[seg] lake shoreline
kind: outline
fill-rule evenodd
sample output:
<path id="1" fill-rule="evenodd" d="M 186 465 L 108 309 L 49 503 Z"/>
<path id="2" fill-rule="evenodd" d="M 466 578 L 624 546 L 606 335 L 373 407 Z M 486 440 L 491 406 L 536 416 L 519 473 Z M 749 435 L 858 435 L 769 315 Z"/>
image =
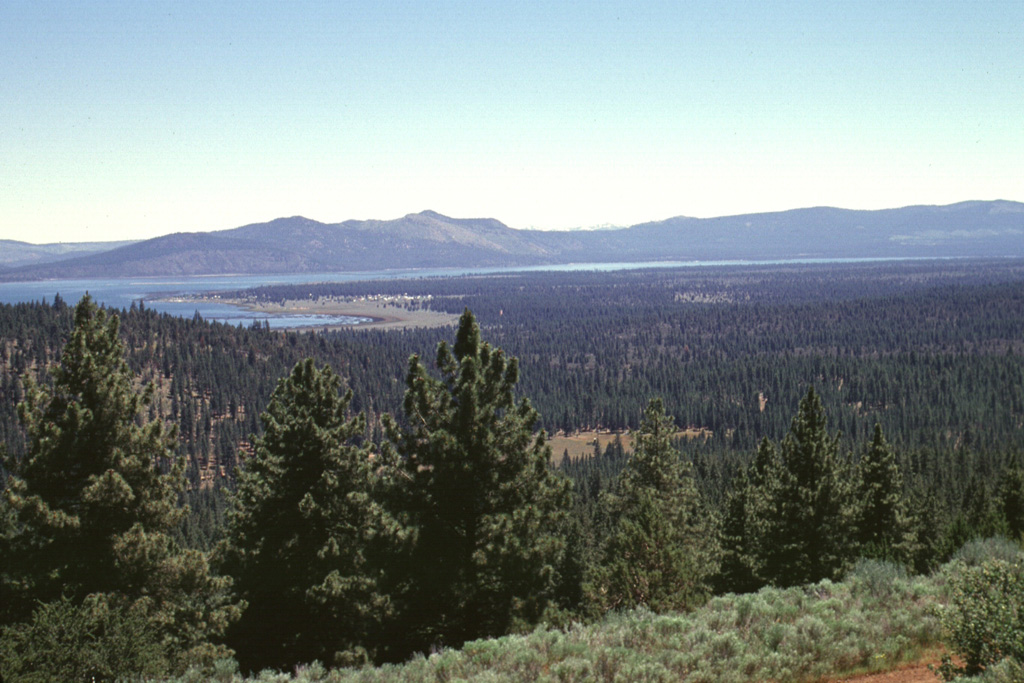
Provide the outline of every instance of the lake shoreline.
<path id="1" fill-rule="evenodd" d="M 260 302 L 244 298 L 227 298 L 216 296 L 200 297 L 175 297 L 175 301 L 185 303 L 214 303 L 236 307 L 247 312 L 272 316 L 346 316 L 365 320 L 356 323 L 344 324 L 306 325 L 287 328 L 302 331 L 357 329 L 404 329 L 446 327 L 457 324 L 458 315 L 422 309 L 411 310 L 387 301 L 367 300 L 349 300 L 333 297 L 316 300 L 287 300 L 283 303 L 273 302 Z"/>
<path id="2" fill-rule="evenodd" d="M 455 324 L 457 316 L 419 309 L 417 301 L 367 298 L 321 304 L 322 300 L 299 300 L 283 307 L 243 295 L 228 299 L 219 297 L 216 292 L 241 292 L 263 286 L 277 284 L 335 283 L 439 277 L 485 276 L 531 272 L 610 272 L 623 270 L 660 269 L 729 268 L 857 264 L 921 260 L 946 261 L 951 259 L 874 258 L 866 259 L 794 259 L 754 261 L 676 261 L 560 264 L 528 267 L 437 268 L 279 275 L 254 275 L 148 276 L 101 279 L 96 278 L 0 282 L 0 304 L 52 301 L 57 293 L 66 302 L 75 303 L 87 292 L 100 304 L 114 310 L 128 309 L 141 303 L 159 312 L 179 317 L 191 317 L 197 313 L 205 319 L 233 325 L 269 324 L 272 329 L 320 330 L 327 329 L 404 329 L 420 327 L 443 327 Z M 371 320 L 354 324 L 339 317 L 354 316 Z"/>

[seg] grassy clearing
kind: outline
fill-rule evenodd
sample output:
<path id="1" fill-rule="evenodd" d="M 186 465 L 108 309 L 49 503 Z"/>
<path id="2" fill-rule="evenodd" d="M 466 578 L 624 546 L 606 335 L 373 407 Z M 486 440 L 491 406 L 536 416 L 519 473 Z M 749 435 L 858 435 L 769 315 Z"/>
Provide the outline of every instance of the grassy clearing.
<path id="1" fill-rule="evenodd" d="M 902 662 L 915 661 L 938 646 L 940 628 L 935 608 L 943 599 L 945 582 L 940 576 L 907 578 L 894 565 L 864 561 L 842 584 L 825 581 L 809 586 L 784 590 L 767 588 L 753 594 L 721 596 L 710 601 L 704 608 L 688 614 L 654 614 L 645 610 L 614 614 L 593 625 L 575 625 L 563 631 L 540 628 L 531 633 L 470 642 L 460 650 L 447 650 L 402 664 L 356 670 L 328 670 L 316 664 L 292 675 L 265 672 L 251 681 L 317 681 L 375 683 L 434 681 L 537 681 L 567 683 L 576 681 L 725 682 L 756 681 L 815 681 L 851 673 L 891 669 Z M 214 678 L 183 678 L 188 680 L 242 681 L 227 665 Z"/>
<path id="2" fill-rule="evenodd" d="M 593 456 L 595 441 L 603 451 L 618 435 L 625 450 L 632 450 L 633 436 L 629 433 L 623 433 L 587 431 L 565 434 L 557 434 L 548 439 L 552 450 L 553 461 L 558 464 L 566 454 L 572 459 Z"/>
<path id="3" fill-rule="evenodd" d="M 549 439 L 553 457 L 553 462 L 559 463 L 567 452 L 569 457 L 574 459 L 593 455 L 595 442 L 604 450 L 618 437 L 621 441 L 623 447 L 627 452 L 632 450 L 633 442 L 633 435 L 628 432 L 594 431 L 583 431 L 567 434 L 557 433 Z M 707 438 L 711 436 L 711 431 L 699 429 L 686 429 L 675 433 L 675 438 Z"/>

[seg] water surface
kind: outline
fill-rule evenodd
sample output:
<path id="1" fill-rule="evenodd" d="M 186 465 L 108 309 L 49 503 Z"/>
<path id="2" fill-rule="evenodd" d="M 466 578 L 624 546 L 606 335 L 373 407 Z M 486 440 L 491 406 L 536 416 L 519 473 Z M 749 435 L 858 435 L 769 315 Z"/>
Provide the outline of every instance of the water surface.
<path id="1" fill-rule="evenodd" d="M 52 301 L 57 293 L 69 304 L 75 304 L 87 291 L 96 300 L 109 308 L 125 309 L 142 300 L 148 308 L 182 317 L 192 317 L 198 313 L 203 319 L 245 326 L 266 321 L 273 328 L 313 327 L 352 324 L 368 320 L 351 316 L 260 313 L 218 301 L 181 301 L 182 298 L 219 291 L 247 289 L 264 285 L 339 282 L 525 272 L 611 271 L 650 268 L 679 268 L 851 263 L 902 260 L 909 259 L 790 259 L 765 261 L 728 260 L 714 261 L 629 262 L 609 263 L 579 263 L 518 267 L 406 269 L 396 270 L 268 275 L 251 275 L 52 280 L 0 283 L 0 302 L 9 304 L 38 301 Z"/>

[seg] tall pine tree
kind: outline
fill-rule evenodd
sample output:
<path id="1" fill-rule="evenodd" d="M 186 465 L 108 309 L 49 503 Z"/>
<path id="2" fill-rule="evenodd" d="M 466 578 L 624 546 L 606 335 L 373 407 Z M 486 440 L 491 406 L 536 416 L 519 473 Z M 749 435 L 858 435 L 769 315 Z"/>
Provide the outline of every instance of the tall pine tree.
<path id="1" fill-rule="evenodd" d="M 652 399 L 645 411 L 635 448 L 615 487 L 615 493 L 606 497 L 606 504 L 617 525 L 603 550 L 602 562 L 591 574 L 588 590 L 591 600 L 602 610 L 629 608 L 643 604 L 658 612 L 693 608 L 708 596 L 710 579 L 718 569 L 717 535 L 710 514 L 702 504 L 689 465 L 683 462 L 672 441 L 676 429 L 672 418 L 665 415 L 662 399 Z"/>
<path id="2" fill-rule="evenodd" d="M 241 470 L 229 515 L 228 537 L 220 550 L 223 570 L 234 578 L 236 592 L 249 604 L 229 638 L 244 669 L 289 668 L 316 660 L 331 664 L 353 663 L 374 656 L 383 623 L 390 616 L 391 604 L 383 583 L 384 555 L 400 539 L 401 529 L 377 502 L 378 463 L 367 445 L 355 445 L 367 430 L 363 414 L 350 418 L 347 413 L 352 393 L 339 394 L 341 380 L 328 366 L 318 369 L 311 358 L 298 363 L 287 378 L 280 380 L 262 417 L 264 433 L 255 443 L 255 452 Z"/>
<path id="3" fill-rule="evenodd" d="M 769 492 L 774 491 L 779 475 L 780 465 L 775 447 L 767 437 L 760 443 L 754 463 L 735 478 L 732 491 L 727 495 L 721 533 L 722 559 L 719 573 L 715 580 L 717 591 L 739 593 L 752 592 L 765 585 L 766 581 L 760 574 L 762 549 L 761 541 L 767 535 Z"/>
<path id="4" fill-rule="evenodd" d="M 789 432 L 776 449 L 766 454 L 770 461 L 763 466 L 763 481 L 749 516 L 758 526 L 755 555 L 758 576 L 777 586 L 793 586 L 838 577 L 856 552 L 853 537 L 855 519 L 850 497 L 849 473 L 838 453 L 839 435 L 830 436 L 827 431 L 827 420 L 819 398 L 812 387 L 801 401 Z"/>
<path id="5" fill-rule="evenodd" d="M 880 425 L 876 424 L 872 440 L 866 449 L 857 467 L 857 493 L 855 499 L 857 507 L 857 538 L 861 556 L 909 562 L 914 554 L 913 535 L 904 497 L 902 476 L 897 465 L 895 454 L 885 438 Z"/>
<path id="6" fill-rule="evenodd" d="M 183 514 L 176 501 L 184 482 L 182 462 L 175 456 L 176 435 L 159 420 L 144 420 L 154 390 L 151 383 L 140 390 L 125 361 L 117 316 L 109 316 L 86 295 L 76 307 L 74 328 L 57 365 L 51 369 L 52 384 L 40 384 L 25 378 L 25 398 L 18 411 L 28 435 L 28 450 L 23 459 L 8 458 L 5 464 L 11 473 L 5 493 L 9 529 L 0 577 L 0 603 L 5 623 L 27 620 L 34 605 L 66 598 L 76 605 L 91 595 L 146 611 L 179 665 L 211 659 L 223 652 L 210 643 L 237 613 L 227 602 L 227 581 L 212 576 L 204 553 L 180 548 L 171 535 Z"/>
<path id="7" fill-rule="evenodd" d="M 1016 466 L 1008 468 L 1002 475 L 999 490 L 999 507 L 1006 524 L 1006 528 L 1010 537 L 1017 540 L 1024 540 L 1024 469 Z"/>
<path id="8" fill-rule="evenodd" d="M 407 595 L 406 623 L 413 632 L 411 643 L 416 649 L 438 644 L 456 646 L 468 639 L 503 634 L 515 625 L 536 621 L 551 601 L 564 542 L 555 530 L 570 503 L 571 483 L 549 467 L 550 451 L 543 433 L 533 432 L 539 415 L 526 399 L 515 400 L 514 389 L 519 377 L 518 362 L 480 339 L 480 327 L 467 309 L 460 318 L 454 347 L 443 342 L 438 346 L 436 362 L 441 378 L 432 377 L 417 355 L 410 358 L 404 403 L 405 425 L 388 420 L 387 431 L 401 458 L 402 487 L 400 504 L 414 525 L 417 536 L 408 567 L 411 588 Z"/>

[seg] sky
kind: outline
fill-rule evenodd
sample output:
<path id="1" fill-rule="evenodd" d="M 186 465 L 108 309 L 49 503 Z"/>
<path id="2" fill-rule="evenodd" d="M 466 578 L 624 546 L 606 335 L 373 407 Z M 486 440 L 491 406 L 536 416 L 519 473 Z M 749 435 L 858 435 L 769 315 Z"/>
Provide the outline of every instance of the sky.
<path id="1" fill-rule="evenodd" d="M 1024 200 L 1024 8 L 1022 0 L 676 1 L 337 1 L 241 2 L 0 0 L 0 238 L 34 242 L 140 239 L 176 232 L 220 230 L 297 214 L 324 222 L 393 218 L 427 209 L 457 217 L 494 217 L 515 228 L 559 229 L 630 224 L 682 215 L 706 217 L 824 205 L 868 209 L 986 199 Z"/>

